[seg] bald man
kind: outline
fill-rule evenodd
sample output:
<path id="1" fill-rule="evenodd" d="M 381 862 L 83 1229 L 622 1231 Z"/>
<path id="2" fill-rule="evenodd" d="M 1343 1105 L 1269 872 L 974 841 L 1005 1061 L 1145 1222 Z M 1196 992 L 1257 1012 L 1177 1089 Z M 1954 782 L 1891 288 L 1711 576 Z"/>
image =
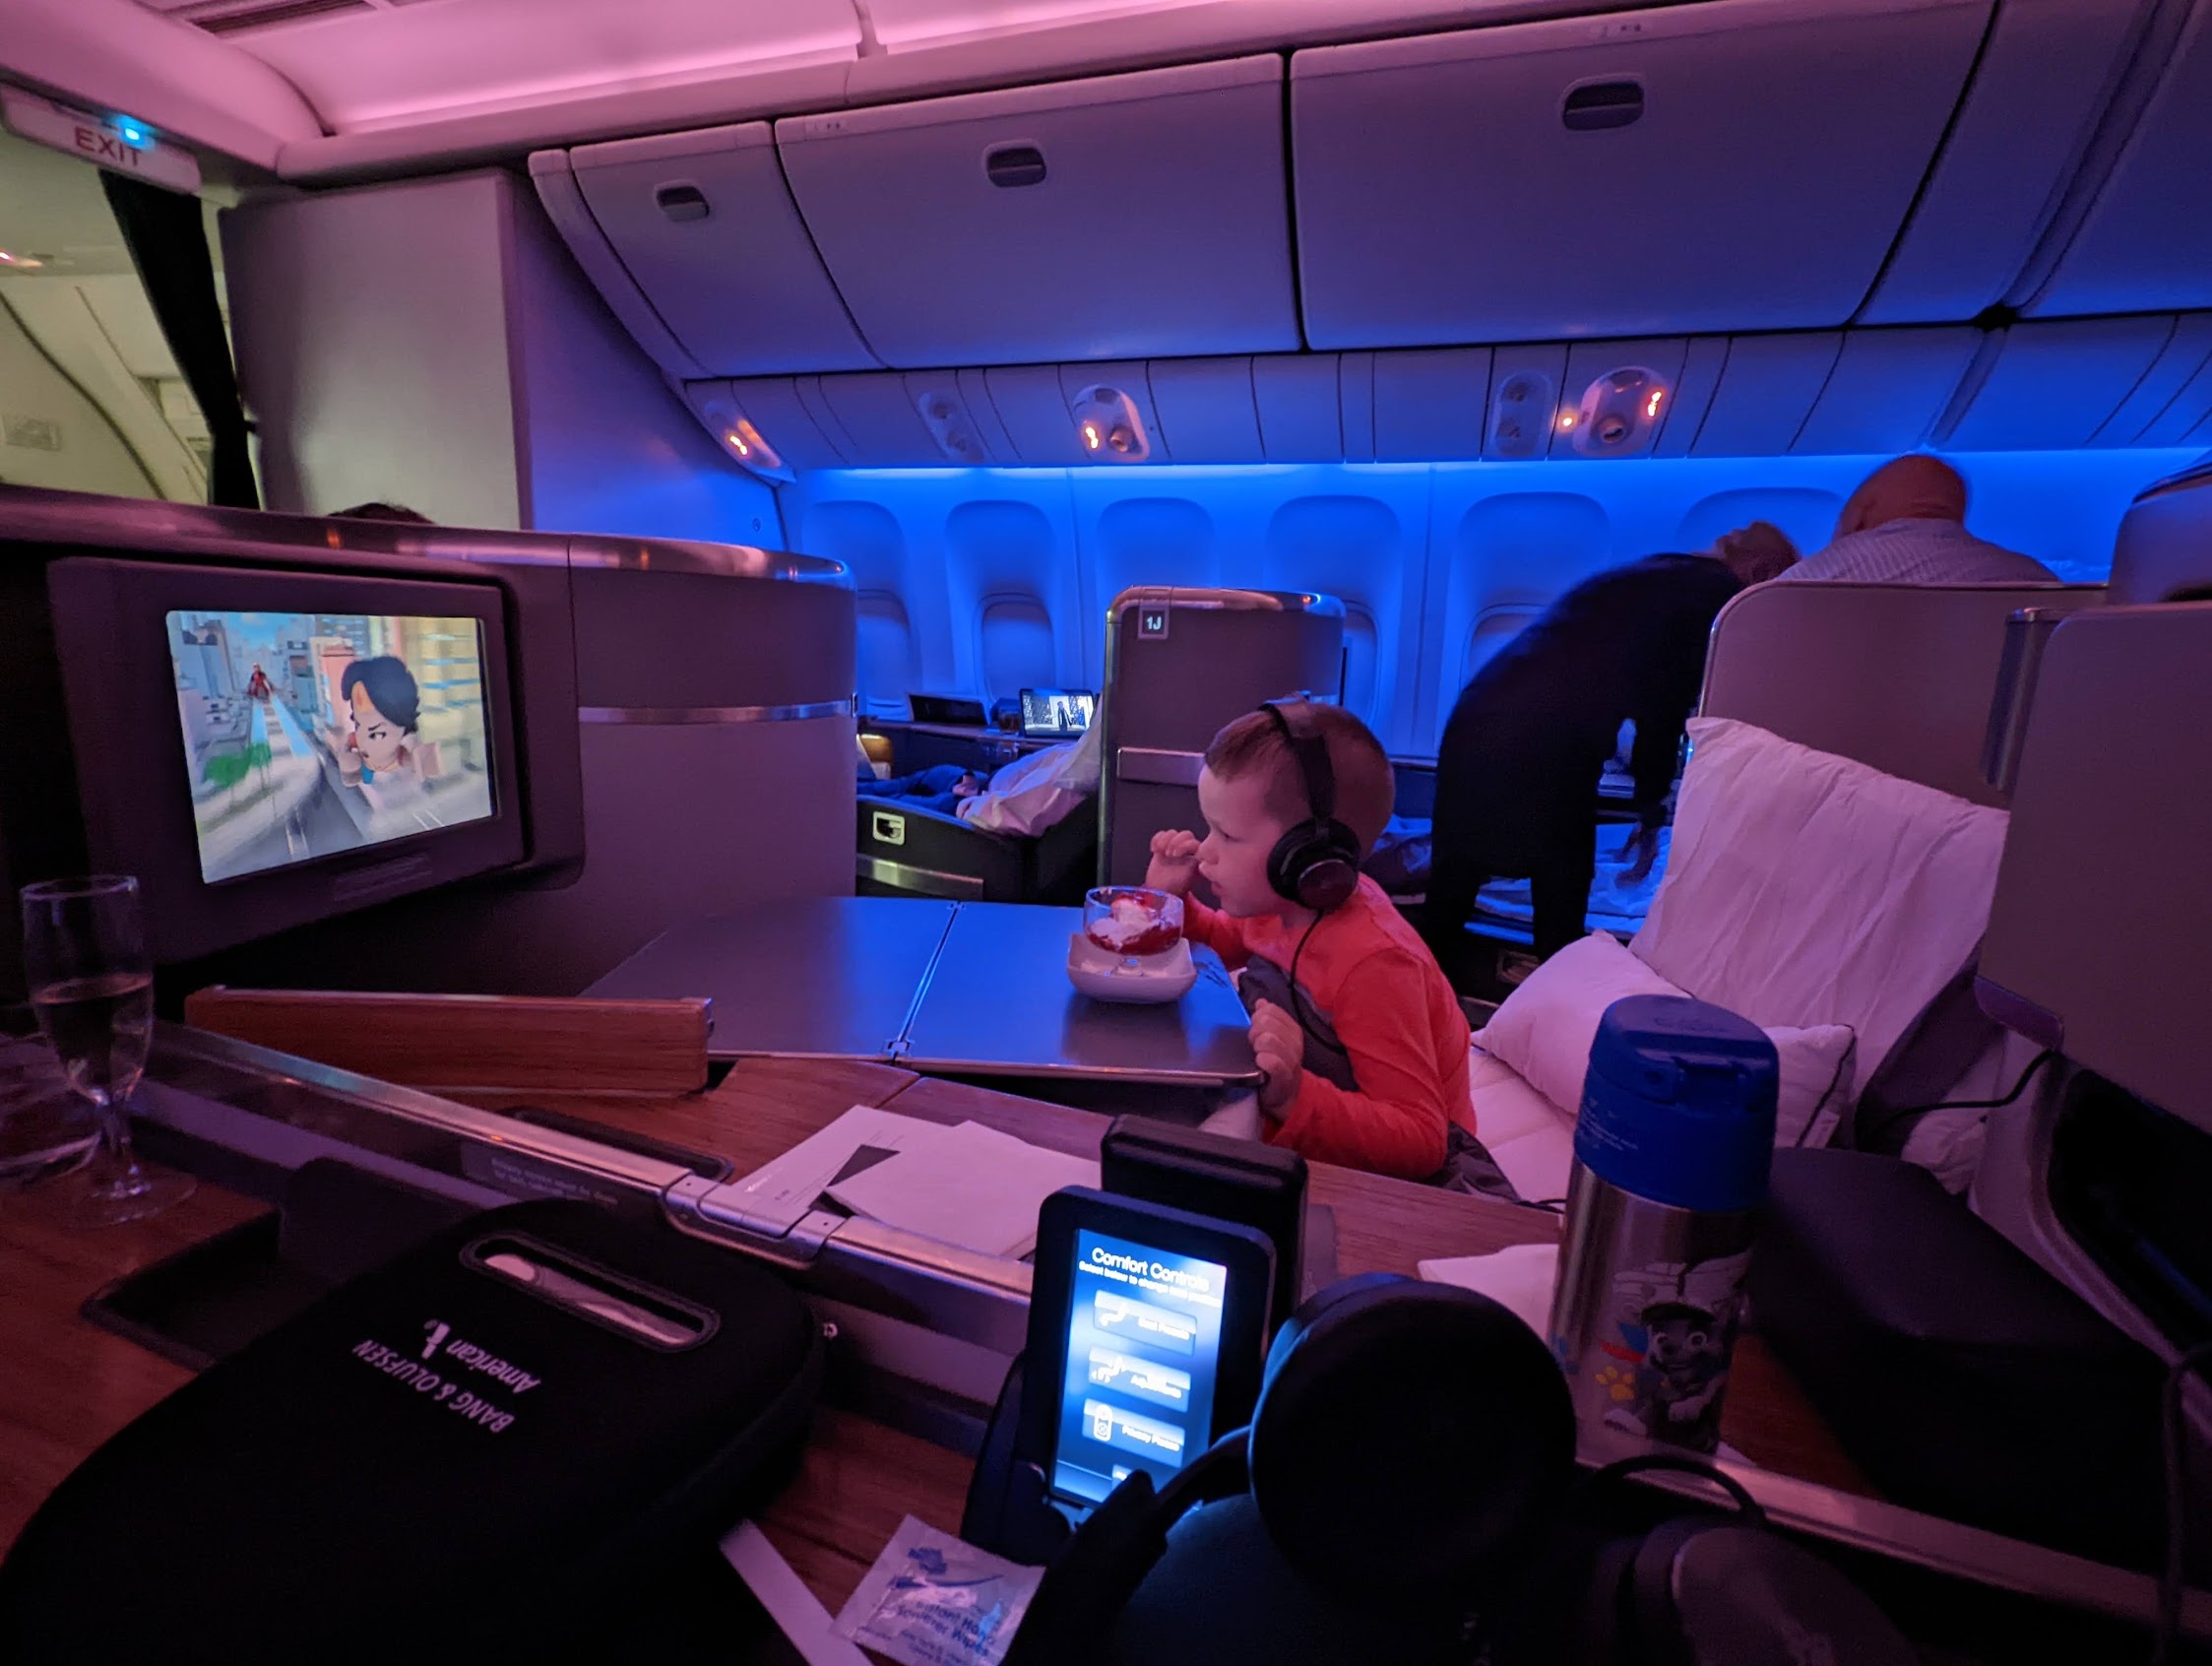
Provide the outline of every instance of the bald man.
<path id="1" fill-rule="evenodd" d="M 1974 537 L 1963 524 L 1967 506 L 1966 484 L 1954 470 L 1936 458 L 1917 454 L 1898 458 L 1874 472 L 1851 496 L 1839 517 L 1831 545 L 1783 573 L 1777 582 L 1830 581 L 1910 585 L 2025 585 L 2058 583 L 2056 575 L 2035 559 Z"/>

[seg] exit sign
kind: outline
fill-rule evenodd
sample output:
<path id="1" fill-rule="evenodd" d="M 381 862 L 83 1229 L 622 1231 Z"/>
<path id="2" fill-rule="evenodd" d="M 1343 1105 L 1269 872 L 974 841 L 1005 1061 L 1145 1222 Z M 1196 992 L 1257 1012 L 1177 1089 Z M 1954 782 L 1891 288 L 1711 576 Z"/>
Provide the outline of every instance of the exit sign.
<path id="1" fill-rule="evenodd" d="M 197 194 L 203 180 L 196 158 L 174 144 L 162 140 L 148 127 L 128 117 L 96 114 L 12 88 L 0 87 L 0 121 L 19 137 L 181 193 Z"/>

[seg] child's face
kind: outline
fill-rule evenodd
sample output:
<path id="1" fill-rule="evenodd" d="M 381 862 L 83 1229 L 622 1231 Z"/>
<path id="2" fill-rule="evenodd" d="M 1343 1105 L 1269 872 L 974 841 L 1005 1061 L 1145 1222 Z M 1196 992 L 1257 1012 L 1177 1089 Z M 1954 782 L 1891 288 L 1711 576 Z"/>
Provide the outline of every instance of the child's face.
<path id="1" fill-rule="evenodd" d="M 1268 882 L 1267 858 L 1288 827 L 1266 804 L 1266 782 L 1259 773 L 1224 780 L 1203 769 L 1198 784 L 1199 803 L 1208 829 L 1199 849 L 1198 871 L 1213 886 L 1225 912 L 1235 917 L 1252 917 L 1282 912 L 1289 906 Z"/>
<path id="2" fill-rule="evenodd" d="M 356 684 L 349 694 L 356 746 L 368 768 L 380 772 L 397 768 L 404 745 L 404 736 L 400 726 L 388 718 L 375 707 L 363 684 Z"/>

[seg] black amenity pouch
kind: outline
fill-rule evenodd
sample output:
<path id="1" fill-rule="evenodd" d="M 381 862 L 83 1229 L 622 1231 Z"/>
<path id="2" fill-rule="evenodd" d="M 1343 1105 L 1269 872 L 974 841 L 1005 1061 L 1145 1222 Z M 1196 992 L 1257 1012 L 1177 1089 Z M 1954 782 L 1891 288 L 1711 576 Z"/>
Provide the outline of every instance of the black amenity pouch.
<path id="1" fill-rule="evenodd" d="M 84 1462 L 40 1508 L 0 1570 L 0 1658 L 24 1666 L 42 1661 L 450 1659 L 474 1649 L 506 1660 L 551 1658 L 652 1589 L 670 1557 L 695 1555 L 781 1483 L 804 1439 L 822 1369 L 821 1330 L 797 1295 L 757 1264 L 665 1228 L 643 1230 L 582 1202 L 532 1202 L 479 1213 L 337 1290 L 158 1403 Z"/>

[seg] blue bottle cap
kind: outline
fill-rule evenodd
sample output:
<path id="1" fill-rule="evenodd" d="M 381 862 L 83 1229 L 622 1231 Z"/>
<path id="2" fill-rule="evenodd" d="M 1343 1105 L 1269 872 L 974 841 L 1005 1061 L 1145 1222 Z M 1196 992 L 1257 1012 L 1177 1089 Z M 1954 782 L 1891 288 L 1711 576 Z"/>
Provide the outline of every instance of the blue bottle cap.
<path id="1" fill-rule="evenodd" d="M 1778 1062 L 1775 1047 L 1759 1027 L 1722 1007 L 1680 996 L 1635 995 L 1616 1000 L 1604 1013 L 1593 1044 L 1574 1145 L 1577 1158 L 1594 1175 L 1626 1192 L 1669 1206 L 1707 1212 L 1736 1212 L 1756 1208 L 1766 1195 L 1776 1124 Z"/>

